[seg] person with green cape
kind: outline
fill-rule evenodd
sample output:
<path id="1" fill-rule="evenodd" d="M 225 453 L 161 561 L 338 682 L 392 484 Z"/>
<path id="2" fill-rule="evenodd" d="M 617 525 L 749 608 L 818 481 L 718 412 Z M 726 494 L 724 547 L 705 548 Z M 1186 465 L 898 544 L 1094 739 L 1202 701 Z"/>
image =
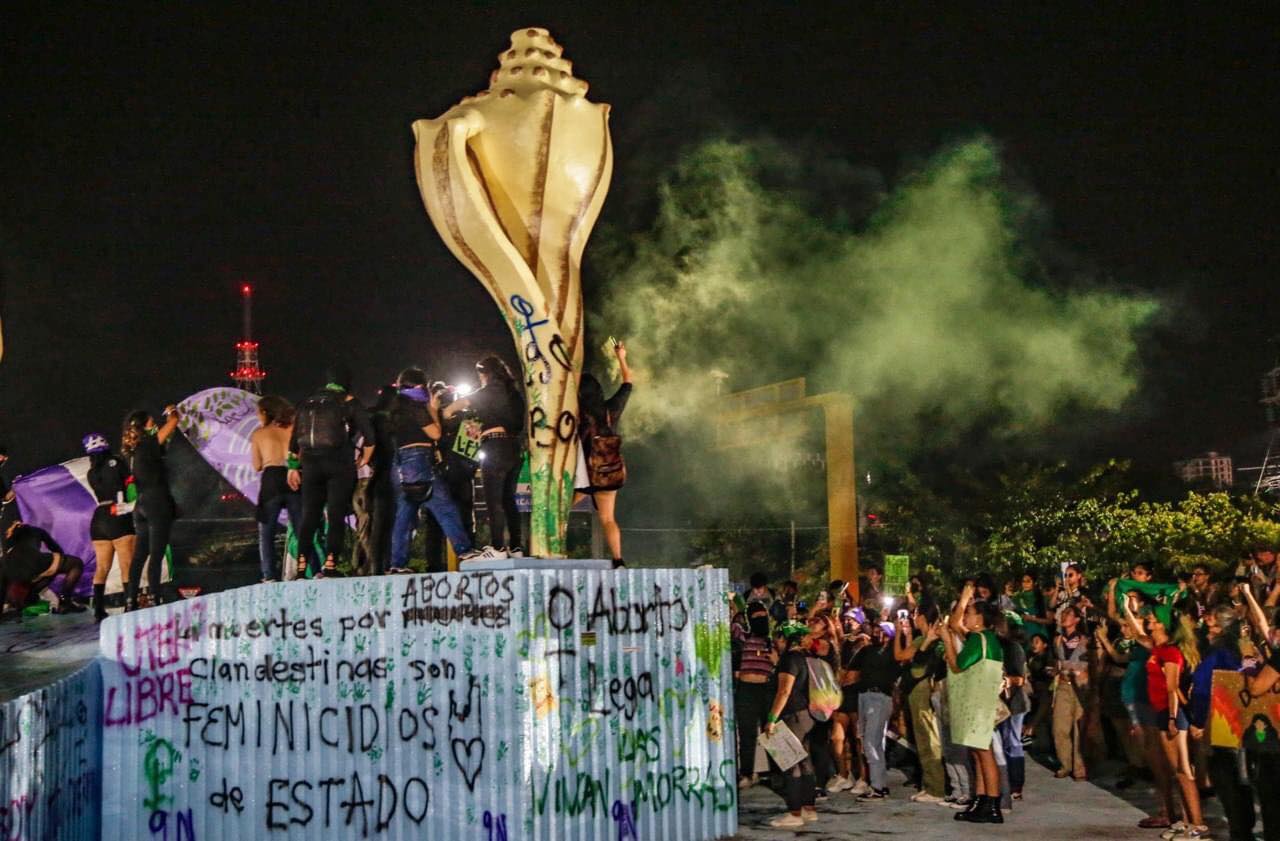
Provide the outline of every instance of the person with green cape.
<path id="1" fill-rule="evenodd" d="M 987 602 L 974 603 L 974 584 L 967 581 L 945 627 L 944 652 L 950 673 L 948 684 L 950 727 L 953 741 L 969 748 L 977 771 L 975 778 L 976 795 L 969 808 L 956 814 L 956 820 L 980 823 L 1004 823 L 1000 805 L 1000 777 L 992 746 L 999 696 L 1003 682 L 1003 648 L 994 630 L 1000 619 L 1000 610 L 995 604 Z"/>

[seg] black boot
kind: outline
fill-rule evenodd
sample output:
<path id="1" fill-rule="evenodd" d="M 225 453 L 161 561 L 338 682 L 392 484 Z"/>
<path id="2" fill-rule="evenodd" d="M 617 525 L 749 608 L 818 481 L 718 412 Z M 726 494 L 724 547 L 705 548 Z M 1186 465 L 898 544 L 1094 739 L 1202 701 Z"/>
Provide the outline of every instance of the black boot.
<path id="1" fill-rule="evenodd" d="M 108 613 L 105 606 L 105 584 L 93 584 L 93 609 L 95 621 L 101 621 L 108 617 Z"/>
<path id="2" fill-rule="evenodd" d="M 969 805 L 963 810 L 955 814 L 954 819 L 958 821 L 972 821 L 974 816 L 980 809 L 986 798 L 981 795 L 974 795 L 971 799 Z"/>
<path id="3" fill-rule="evenodd" d="M 1000 805 L 1000 799 L 997 795 L 993 797 L 982 797 L 983 802 L 978 809 L 969 820 L 975 823 L 985 823 L 1002 824 L 1004 820 Z"/>

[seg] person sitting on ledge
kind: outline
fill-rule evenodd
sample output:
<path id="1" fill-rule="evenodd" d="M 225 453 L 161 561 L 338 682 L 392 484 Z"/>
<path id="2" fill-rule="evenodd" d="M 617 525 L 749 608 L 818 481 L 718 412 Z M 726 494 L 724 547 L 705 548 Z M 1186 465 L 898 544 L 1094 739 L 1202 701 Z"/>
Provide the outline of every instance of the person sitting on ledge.
<path id="1" fill-rule="evenodd" d="M 86 608 L 72 600 L 72 595 L 83 570 L 82 559 L 65 554 L 59 544 L 44 530 L 17 520 L 6 529 L 3 542 L 3 559 L 0 563 L 0 596 L 19 611 L 28 604 L 59 575 L 65 575 L 61 593 L 56 595 L 52 612 L 59 614 L 84 612 Z M 48 553 L 40 551 L 42 545 L 50 549 Z"/>

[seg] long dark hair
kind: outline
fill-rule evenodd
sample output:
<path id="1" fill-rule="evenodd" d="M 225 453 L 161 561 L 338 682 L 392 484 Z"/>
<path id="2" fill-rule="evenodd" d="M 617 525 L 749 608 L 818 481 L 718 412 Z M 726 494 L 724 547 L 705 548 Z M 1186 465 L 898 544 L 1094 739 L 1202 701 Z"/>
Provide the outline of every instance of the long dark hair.
<path id="1" fill-rule="evenodd" d="M 510 391 L 515 392 L 519 390 L 514 376 L 507 364 L 496 354 L 489 354 L 477 362 L 475 367 L 477 372 L 485 375 L 490 382 L 497 382 Z"/>
<path id="2" fill-rule="evenodd" d="M 294 422 L 295 410 L 291 403 L 283 397 L 272 395 L 266 395 L 259 400 L 258 409 L 266 418 L 266 426 L 289 427 Z"/>
<path id="3" fill-rule="evenodd" d="M 130 456 L 136 451 L 148 424 L 153 421 L 152 415 L 147 410 L 136 410 L 127 415 L 123 424 L 121 442 L 123 455 Z"/>
<path id="4" fill-rule="evenodd" d="M 579 414 L 583 417 L 588 417 L 598 423 L 604 423 L 606 419 L 605 400 L 601 384 L 593 374 L 586 372 L 579 378 Z"/>

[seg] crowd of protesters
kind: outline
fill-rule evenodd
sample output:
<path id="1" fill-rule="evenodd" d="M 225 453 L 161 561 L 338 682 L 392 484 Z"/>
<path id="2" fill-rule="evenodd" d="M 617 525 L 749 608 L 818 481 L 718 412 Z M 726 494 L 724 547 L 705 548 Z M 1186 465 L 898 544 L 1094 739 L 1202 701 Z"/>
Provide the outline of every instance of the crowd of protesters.
<path id="1" fill-rule="evenodd" d="M 1137 825 L 1164 839 L 1208 839 L 1204 798 L 1218 799 L 1233 841 L 1251 841 L 1260 822 L 1264 839 L 1280 839 L 1280 722 L 1259 714 L 1244 723 L 1242 747 L 1214 746 L 1208 734 L 1215 671 L 1242 672 L 1241 704 L 1280 690 L 1280 632 L 1274 631 L 1280 596 L 1276 546 L 1258 545 L 1227 580 L 1214 582 L 1209 566 L 1197 566 L 1175 581 L 1161 582 L 1149 564 L 1136 563 L 1123 576 L 1095 585 L 1080 565 L 1066 565 L 1050 581 L 1028 573 L 999 585 L 986 574 L 960 583 L 959 592 L 944 593 L 916 577 L 898 598 L 885 593 L 882 573 L 869 569 L 856 599 L 844 582 L 834 581 L 807 604 L 793 580 L 774 587 L 759 573 L 733 601 L 733 657 L 740 788 L 765 782 L 784 799 L 787 811 L 770 822 L 776 828 L 800 829 L 816 819 L 821 802 L 843 793 L 869 803 L 894 797 L 886 774 L 890 763 L 904 768 L 915 804 L 953 809 L 957 821 L 1000 825 L 1025 794 L 1027 751 L 1044 756 L 1063 785 L 1088 780 L 1094 768 L 1122 768 L 1107 784 L 1120 792 L 1136 785 L 1152 785 L 1158 807 Z M 804 759 L 782 769 L 773 740 L 786 741 L 783 725 L 802 743 Z"/>
<path id="2" fill-rule="evenodd" d="M 327 370 L 324 386 L 295 405 L 281 396 L 263 396 L 257 404 L 259 425 L 250 438 L 252 465 L 261 477 L 255 514 L 261 582 L 355 574 L 407 574 L 414 535 L 425 524 L 428 572 L 446 570 L 446 541 L 460 562 L 524 556 L 526 548 L 515 492 L 525 453 L 527 412 L 521 385 L 501 357 L 489 354 L 475 364 L 479 387 L 471 392 L 429 378 L 421 368 L 408 367 L 380 391 L 371 411 L 353 393 L 351 371 L 341 364 Z M 146 411 L 132 411 L 124 422 L 118 455 L 102 433 L 87 434 L 81 443 L 90 463 L 87 479 L 98 503 L 88 527 L 96 556 L 92 606 L 96 619 L 106 618 L 106 583 L 113 565 L 119 561 L 127 611 L 141 606 L 144 569 L 148 603 L 165 601 L 160 575 L 177 512 L 165 450 L 181 422 L 179 408 L 169 405 L 158 420 Z M 616 428 L 632 390 L 632 375 L 623 343 L 611 343 L 623 384 L 607 401 L 597 379 L 584 373 L 580 382 L 579 454 L 575 475 L 575 499 L 593 498 L 615 569 L 625 565 L 614 505 L 625 475 Z M 69 554 L 44 530 L 20 521 L 12 490 L 0 475 L 0 504 L 3 508 L 0 602 L 16 609 L 31 605 L 58 579 L 62 585 L 50 596 L 54 613 L 85 612 L 74 592 L 85 564 Z M 478 546 L 473 491 L 477 473 L 481 478 L 490 544 Z M 282 514 L 296 536 L 296 561 L 290 564 L 277 549 Z M 346 569 L 347 518 L 354 513 L 356 548 Z M 0 447 L 0 466 L 8 454 Z"/>

